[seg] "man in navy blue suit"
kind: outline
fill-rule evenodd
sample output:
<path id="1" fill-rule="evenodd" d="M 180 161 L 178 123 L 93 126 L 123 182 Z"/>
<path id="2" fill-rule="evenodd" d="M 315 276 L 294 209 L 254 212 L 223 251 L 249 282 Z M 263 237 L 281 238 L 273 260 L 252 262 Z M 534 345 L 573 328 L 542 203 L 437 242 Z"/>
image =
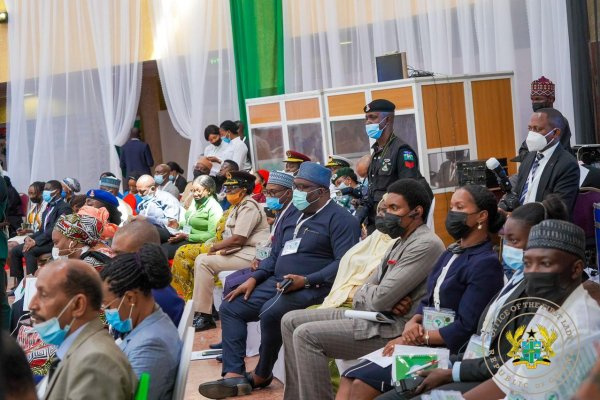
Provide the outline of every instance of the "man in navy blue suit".
<path id="1" fill-rule="evenodd" d="M 130 139 L 121 147 L 120 166 L 125 172 L 125 176 L 130 176 L 134 171 L 142 175 L 146 174 L 150 175 L 154 162 L 149 145 L 140 139 L 140 132 L 138 128 L 135 127 L 130 130 Z"/>

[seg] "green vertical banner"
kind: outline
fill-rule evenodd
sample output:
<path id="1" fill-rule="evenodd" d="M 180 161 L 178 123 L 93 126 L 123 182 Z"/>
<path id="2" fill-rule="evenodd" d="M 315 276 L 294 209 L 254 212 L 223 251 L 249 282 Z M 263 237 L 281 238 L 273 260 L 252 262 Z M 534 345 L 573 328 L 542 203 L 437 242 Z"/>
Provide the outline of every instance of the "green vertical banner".
<path id="1" fill-rule="evenodd" d="M 246 123 L 247 119 L 245 104 L 245 99 L 266 96 L 284 94 L 284 66 L 282 0 L 230 0 L 232 27 L 240 119 Z"/>

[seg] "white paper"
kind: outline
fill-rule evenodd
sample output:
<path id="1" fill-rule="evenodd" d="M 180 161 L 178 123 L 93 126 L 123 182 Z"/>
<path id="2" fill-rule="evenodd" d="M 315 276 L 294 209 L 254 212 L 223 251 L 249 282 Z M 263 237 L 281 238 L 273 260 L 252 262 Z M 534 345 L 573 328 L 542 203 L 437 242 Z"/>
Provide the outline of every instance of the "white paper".
<path id="1" fill-rule="evenodd" d="M 390 366 L 393 362 L 395 355 L 401 355 L 434 354 L 438 356 L 439 363 L 438 364 L 438 368 L 448 368 L 449 362 L 449 350 L 444 348 L 433 348 L 418 346 L 396 345 L 392 356 L 383 356 L 383 347 L 359 358 L 359 360 L 367 360 L 372 362 L 383 368 Z"/>
<path id="2" fill-rule="evenodd" d="M 191 354 L 190 361 L 199 360 L 215 359 L 219 356 L 223 354 L 222 353 L 206 355 L 204 353 L 210 350 L 201 350 L 203 351 L 199 351 L 191 352 Z"/>
<path id="3" fill-rule="evenodd" d="M 24 311 L 29 311 L 29 305 L 31 300 L 37 291 L 35 284 L 36 284 L 37 278 L 33 277 L 27 277 L 26 280 L 24 295 L 23 308 Z"/>
<path id="4" fill-rule="evenodd" d="M 386 323 L 390 324 L 395 323 L 395 320 L 387 317 L 383 314 L 379 312 L 375 312 L 354 310 L 346 310 L 344 314 L 346 318 L 357 319 L 362 319 L 380 323 Z"/>
<path id="5" fill-rule="evenodd" d="M 580 170 L 580 174 L 579 187 L 582 187 L 583 183 L 585 179 L 589 173 L 590 170 L 589 169 L 584 167 L 581 165 L 579 166 Z"/>
<path id="6" fill-rule="evenodd" d="M 16 302 L 23 298 L 25 291 L 23 285 L 25 281 L 26 280 L 22 279 L 17 287 L 14 291 L 14 302 Z"/>

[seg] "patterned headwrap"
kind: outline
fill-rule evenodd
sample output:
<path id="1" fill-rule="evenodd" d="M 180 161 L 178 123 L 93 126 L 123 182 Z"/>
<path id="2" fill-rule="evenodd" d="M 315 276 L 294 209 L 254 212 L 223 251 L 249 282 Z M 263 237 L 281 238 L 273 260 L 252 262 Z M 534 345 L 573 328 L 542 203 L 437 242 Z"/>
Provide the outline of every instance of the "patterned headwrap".
<path id="1" fill-rule="evenodd" d="M 90 246 L 96 245 L 100 238 L 103 228 L 103 223 L 95 218 L 87 215 L 70 214 L 59 217 L 54 229 L 73 241 Z"/>
<path id="2" fill-rule="evenodd" d="M 531 82 L 531 96 L 545 96 L 555 98 L 555 84 L 550 80 L 543 76 L 538 79 Z"/>

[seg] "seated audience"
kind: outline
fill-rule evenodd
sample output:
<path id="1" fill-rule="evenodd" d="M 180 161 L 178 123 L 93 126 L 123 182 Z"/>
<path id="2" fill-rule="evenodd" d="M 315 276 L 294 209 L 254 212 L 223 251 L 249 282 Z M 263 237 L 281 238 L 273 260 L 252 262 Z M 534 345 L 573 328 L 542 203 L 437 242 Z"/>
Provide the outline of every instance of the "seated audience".
<path id="1" fill-rule="evenodd" d="M 97 208 L 85 205 L 78 210 L 76 214 L 82 215 L 86 215 L 94 218 L 101 222 L 103 229 L 102 228 L 100 239 L 104 241 L 108 241 L 114 237 L 115 233 L 118 229 L 118 226 L 109 222 L 108 221 L 110 217 L 108 212 L 105 207 Z"/>
<path id="2" fill-rule="evenodd" d="M 80 192 L 81 186 L 78 180 L 74 178 L 67 177 L 62 180 L 61 183 L 64 194 L 63 199 L 72 206 L 72 201 L 75 195 Z"/>
<path id="3" fill-rule="evenodd" d="M 233 206 L 228 215 L 222 240 L 218 242 L 213 242 L 207 254 L 201 254 L 196 257 L 193 276 L 193 297 L 196 316 L 194 324 L 197 331 L 211 329 L 216 327 L 212 314 L 214 281 L 214 276 L 220 272 L 238 270 L 250 265 L 256 254 L 256 246 L 269 239 L 269 227 L 263 208 L 251 198 L 255 179 L 254 175 L 243 171 L 230 172 L 224 185 L 228 202 Z"/>
<path id="4" fill-rule="evenodd" d="M 92 216 L 75 214 L 62 215 L 58 220 L 52 234 L 52 238 L 54 246 L 52 249 L 52 256 L 54 260 L 65 259 L 80 259 L 92 266 L 100 268 L 104 267 L 111 258 L 114 257 L 114 252 L 105 244 L 101 242 L 101 236 L 104 226 L 102 221 Z"/>
<path id="5" fill-rule="evenodd" d="M 508 217 L 503 229 L 503 237 L 502 256 L 503 264 L 512 271 L 511 277 L 500 292 L 487 306 L 485 310 L 480 316 L 476 333 L 471 339 L 467 348 L 456 356 L 451 369 L 436 369 L 419 374 L 426 379 L 416 388 L 415 396 L 434 389 L 443 390 L 454 390 L 464 393 L 486 380 L 492 377 L 493 373 L 497 370 L 488 358 L 466 355 L 466 350 L 471 346 L 484 346 L 480 338 L 487 338 L 485 346 L 489 349 L 495 349 L 499 348 L 501 353 L 505 354 L 511 349 L 512 345 L 499 329 L 494 331 L 493 324 L 497 317 L 505 310 L 511 314 L 505 319 L 511 323 L 504 330 L 514 331 L 520 326 L 529 324 L 531 316 L 521 310 L 511 311 L 509 307 L 518 299 L 526 297 L 523 270 L 523 253 L 526 246 L 531 228 L 547 218 L 565 220 L 569 217 L 566 207 L 559 197 L 552 195 L 542 202 L 529 203 L 518 208 Z M 403 398 L 393 390 L 377 398 L 390 400 Z M 502 365 L 504 358 L 498 358 L 498 364 Z"/>
<path id="6" fill-rule="evenodd" d="M 420 182 L 410 179 L 402 179 L 389 186 L 385 199 L 386 211 L 383 217 L 377 217 L 378 230 L 395 241 L 368 279 L 353 295 L 352 308 L 356 310 L 386 312 L 395 320 L 393 324 L 381 324 L 359 319 L 352 320 L 344 317 L 345 309 L 331 309 L 301 310 L 288 313 L 281 322 L 283 336 L 286 366 L 286 398 L 328 398 L 333 396 L 328 372 L 320 377 L 306 389 L 302 383 L 309 371 L 315 368 L 315 374 L 328 369 L 328 352 L 344 353 L 333 357 L 352 359 L 381 347 L 390 339 L 400 335 L 412 313 L 405 316 L 410 310 L 410 306 L 403 310 L 396 306 L 404 299 L 409 303 L 412 298 L 415 303 L 425 294 L 426 279 L 436 260 L 444 250 L 443 243 L 425 224 L 431 202 L 427 192 Z M 319 353 L 318 358 L 314 358 L 313 348 L 309 351 L 312 355 L 307 369 L 299 368 L 307 354 L 300 355 L 295 339 L 309 330 L 318 339 L 317 346 L 327 346 L 326 354 Z M 332 348 L 334 341 L 340 346 Z M 333 304 L 338 304 L 344 295 Z M 337 274 L 345 274 L 341 269 Z"/>
<path id="7" fill-rule="evenodd" d="M 121 180 L 115 177 L 106 176 L 100 179 L 99 188 L 112 194 L 116 197 L 118 204 L 117 208 L 121 214 L 121 223 L 118 225 L 121 226 L 128 220 L 133 216 L 133 211 L 129 204 L 123 200 L 123 195 L 119 191 Z"/>
<path id="8" fill-rule="evenodd" d="M 42 196 L 43 201 L 47 204 L 46 208 L 42 214 L 41 219 L 43 222 L 37 231 L 24 239 L 24 243 L 13 247 L 9 255 L 11 276 L 15 277 L 18 283 L 24 278 L 24 273 L 21 259 L 25 258 L 27 274 L 34 274 L 38 266 L 38 257 L 44 254 L 50 253 L 52 249 L 52 233 L 55 223 L 61 215 L 70 213 L 71 209 L 61 196 L 62 187 L 59 181 L 54 180 L 46 182 Z"/>
<path id="9" fill-rule="evenodd" d="M 208 143 L 204 150 L 204 154 L 208 160 L 212 163 L 208 174 L 215 176 L 219 171 L 224 160 L 232 159 L 233 155 L 233 147 L 222 139 L 219 127 L 215 125 L 208 125 L 204 131 L 204 135 L 205 139 Z"/>
<path id="10" fill-rule="evenodd" d="M 24 353 L 15 340 L 6 331 L 0 331 L 0 347 L 2 350 L 0 353 L 0 365 L 2 365 L 0 372 L 0 392 L 4 395 L 4 400 L 37 400 L 35 384 L 33 378 L 32 373 Z"/>
<path id="11" fill-rule="evenodd" d="M 280 324 L 282 316 L 287 312 L 320 303 L 329 291 L 342 257 L 359 239 L 360 229 L 356 220 L 330 199 L 329 186 L 331 172 L 323 166 L 310 162 L 302 164 L 294 180 L 293 205 L 285 219 L 277 226 L 269 257 L 259 263 L 259 267 L 250 278 L 227 296 L 220 309 L 223 337 L 223 379 L 201 384 L 199 390 L 204 397 L 221 398 L 248 394 L 251 390 L 268 386 L 273 378 L 272 371 L 282 343 Z M 247 323 L 259 319 L 261 327 L 261 341 L 259 362 L 254 372 L 247 373 L 244 361 L 246 349 Z M 278 294 L 279 285 L 287 278 L 291 284 Z"/>
<path id="12" fill-rule="evenodd" d="M 138 252 L 122 254 L 114 258 L 100 273 L 103 283 L 103 307 L 108 324 L 123 336 L 119 346 L 127 357 L 133 370 L 139 378 L 142 373 L 147 372 L 150 376 L 150 386 L 147 399 L 171 399 L 179 362 L 182 342 L 179 338 L 177 328 L 156 302 L 150 289 L 159 289 L 169 285 L 171 280 L 171 274 L 167 260 L 157 244 L 144 244 Z"/>
<path id="13" fill-rule="evenodd" d="M 74 195 L 71 200 L 70 204 L 72 208 L 73 213 L 77 213 L 85 204 L 87 199 L 86 195 L 82 194 L 80 195 Z"/>
<path id="14" fill-rule="evenodd" d="M 340 265 L 330 292 L 318 308 L 333 308 L 337 307 L 352 308 L 353 297 L 363 284 L 364 285 L 381 263 L 382 259 L 388 252 L 394 244 L 399 238 L 392 239 L 389 235 L 377 229 L 371 234 L 351 248 L 340 260 Z M 387 210 L 387 206 L 385 202 L 388 194 L 386 193 L 378 206 L 378 212 L 377 227 L 385 230 L 381 224 L 384 216 Z"/>
<path id="15" fill-rule="evenodd" d="M 138 206 L 138 214 L 159 228 L 159 233 L 161 236 L 161 242 L 166 242 L 170 236 L 166 228 L 169 227 L 177 227 L 180 219 L 181 207 L 179 203 L 175 197 L 164 191 L 157 189 L 157 185 L 152 177 L 148 175 L 143 175 L 138 180 L 136 184 L 137 189 L 143 200 Z"/>
<path id="16" fill-rule="evenodd" d="M 359 199 L 362 197 L 360 189 L 355 194 L 355 189 L 359 188 L 356 175 L 352 169 L 348 167 L 343 168 L 339 168 L 336 173 L 332 176 L 332 183 L 335 189 L 335 194 L 331 197 L 339 204 L 351 212 L 354 212 L 357 201 L 353 199 Z"/>
<path id="17" fill-rule="evenodd" d="M 89 398 L 130 400 L 133 396 L 137 385 L 137 379 L 127 359 L 104 328 L 99 316 L 102 300 L 102 285 L 98 273 L 82 260 L 58 260 L 45 267 L 38 276 L 36 283 L 37 290 L 29 305 L 34 328 L 46 343 L 58 346 L 55 359 L 49 373 L 38 386 L 38 398 L 48 400 L 81 399 Z"/>
<path id="18" fill-rule="evenodd" d="M 202 156 L 198 158 L 194 167 L 193 174 L 193 178 L 195 179 L 200 176 L 205 175 L 209 175 L 213 176 L 210 169 L 212 164 L 207 157 Z M 193 195 L 191 191 L 193 184 L 192 180 L 187 184 L 181 196 L 180 202 L 185 209 L 189 207 L 193 200 Z"/>
<path id="19" fill-rule="evenodd" d="M 169 178 L 171 175 L 171 171 L 170 167 L 166 164 L 160 164 L 155 167 L 154 180 L 156 184 L 156 190 L 165 192 L 170 194 L 178 200 L 180 194 L 179 190 L 175 185 Z"/>
<path id="20" fill-rule="evenodd" d="M 27 215 L 26 213 L 24 224 L 19 226 L 16 232 L 18 236 L 13 237 L 9 240 L 8 245 L 9 249 L 19 244 L 22 244 L 27 236 L 37 231 L 41 225 L 42 220 L 41 219 L 43 212 L 47 205 L 42 199 L 42 194 L 44 187 L 44 182 L 33 182 L 28 189 L 28 195 L 29 201 Z"/>
<path id="21" fill-rule="evenodd" d="M 223 185 L 227 178 L 226 177 L 228 173 L 241 170 L 240 169 L 237 163 L 231 160 L 225 160 L 222 164 L 221 168 L 215 177 L 217 197 L 217 199 L 224 211 L 228 210 L 231 205 L 228 201 L 224 186 Z"/>
<path id="22" fill-rule="evenodd" d="M 163 243 L 162 247 L 167 251 L 167 255 L 169 259 L 175 259 L 180 263 L 182 258 L 189 258 L 185 254 L 191 249 L 182 249 L 179 258 L 175 257 L 177 252 L 182 246 L 192 244 L 198 245 L 206 242 L 214 238 L 216 233 L 216 227 L 223 214 L 221 207 L 215 198 L 215 181 L 209 176 L 205 175 L 194 179 L 192 191 L 194 197 L 194 201 L 186 211 L 179 223 L 179 231 L 170 237 L 167 243 Z"/>
<path id="23" fill-rule="evenodd" d="M 297 370 L 297 383 L 290 388 L 302 398 L 314 398 L 325 399 L 334 397 L 327 378 L 316 378 L 327 366 L 327 357 L 353 359 L 370 352 L 387 343 L 383 355 L 391 355 L 395 344 L 444 346 L 456 353 L 476 329 L 477 319 L 488 302 L 503 285 L 502 269 L 488 236 L 498 231 L 504 221 L 502 215 L 498 213 L 495 198 L 487 189 L 479 186 L 464 186 L 454 193 L 451 200 L 451 207 L 446 220 L 446 229 L 458 242 L 452 245 L 440 256 L 431 273 L 427 271 L 421 277 L 421 288 L 427 274 L 426 294 L 413 312 L 414 305 L 409 314 L 393 330 L 380 326 L 381 330 L 389 330 L 387 334 L 369 338 L 368 329 L 365 336 L 348 335 L 342 328 L 346 323 L 351 331 L 355 331 L 352 322 L 343 321 L 343 309 L 333 316 L 324 315 L 322 320 L 318 314 L 311 315 L 312 311 L 289 313 L 282 322 L 286 344 L 292 346 L 286 353 L 286 364 L 291 358 L 290 371 Z M 391 368 L 381 368 L 376 364 L 364 362 L 344 373 L 338 393 L 339 398 L 373 398 L 381 392 L 393 389 L 390 385 Z M 423 328 L 424 307 L 432 307 L 449 315 L 455 313 L 453 322 L 439 329 Z M 387 309 L 374 309 L 380 311 L 405 312 L 407 300 L 409 305 L 419 299 L 423 291 L 403 299 L 406 293 L 396 297 L 396 303 L 386 303 Z M 390 194 L 388 194 L 388 210 L 384 221 L 386 226 L 401 231 L 393 222 Z M 377 288 L 371 288 L 369 282 L 355 295 L 354 304 L 360 304 L 363 290 L 367 295 Z M 397 215 L 416 215 L 425 217 L 428 209 L 410 211 L 410 202 L 405 213 Z M 395 295 L 405 284 L 408 277 L 393 286 Z M 423 186 L 419 186 L 430 204 L 429 192 Z M 401 332 L 401 336 L 390 341 L 384 338 L 393 338 Z M 391 264 L 399 265 L 403 271 L 403 261 Z"/>
<path id="24" fill-rule="evenodd" d="M 122 217 L 127 217 L 122 215 L 118 208 L 119 204 L 117 197 L 111 193 L 107 191 L 98 189 L 89 190 L 86 194 L 86 205 L 92 207 L 96 208 L 100 208 L 104 207 L 108 211 L 109 215 L 109 223 L 119 226 L 122 221 Z"/>
<path id="25" fill-rule="evenodd" d="M 134 172 L 128 176 L 127 180 L 128 186 L 128 190 L 124 194 L 123 201 L 129 205 L 132 211 L 133 216 L 137 215 L 137 209 L 138 205 L 142 200 L 141 196 L 139 195 L 137 190 L 136 183 L 140 176 L 138 173 Z"/>
<path id="26" fill-rule="evenodd" d="M 184 171 L 182 167 L 177 163 L 173 161 L 169 161 L 167 164 L 171 170 L 170 176 L 169 177 L 169 181 L 173 182 L 181 194 L 183 193 L 187 184 L 187 181 L 183 175 Z"/>
<path id="27" fill-rule="evenodd" d="M 115 254 L 136 253 L 145 244 L 153 244 L 160 245 L 160 239 L 158 231 L 155 226 L 147 221 L 141 220 L 133 220 L 122 227 L 118 229 L 111 243 L 111 247 Z M 177 294 L 171 285 L 167 285 L 162 288 L 156 289 L 152 289 L 152 295 L 155 301 L 170 318 L 173 322 L 175 326 L 178 326 L 181 319 L 185 303 Z"/>
<path id="28" fill-rule="evenodd" d="M 265 203 L 266 198 L 263 192 L 264 188 L 269 180 L 269 171 L 261 169 L 254 173 L 256 180 L 255 189 L 254 187 L 252 198 L 259 203 Z"/>
<path id="29" fill-rule="evenodd" d="M 569 316 L 570 321 L 565 324 L 559 323 L 559 335 L 563 339 L 556 340 L 552 346 L 553 356 L 551 361 L 560 363 L 560 359 L 565 356 L 563 350 L 570 345 L 597 333 L 600 328 L 600 307 L 584 288 L 582 282 L 585 254 L 585 234 L 583 230 L 570 222 L 557 220 L 545 220 L 531 229 L 524 255 L 524 283 L 527 296 L 544 299 L 553 304 L 560 306 L 561 314 Z M 514 365 L 514 359 L 506 356 L 506 360 L 493 377 L 465 394 L 467 400 L 510 397 L 517 396 L 528 399 L 548 399 L 547 393 L 536 393 L 536 383 L 541 383 L 538 370 L 527 368 L 527 365 Z M 524 331 L 538 330 L 539 324 L 548 323 L 549 318 L 557 322 L 560 316 L 551 316 L 545 308 L 539 307 Z M 507 376 L 515 376 L 521 385 L 515 386 Z M 564 329 L 577 330 L 575 335 L 566 334 Z"/>
<path id="30" fill-rule="evenodd" d="M 22 200 L 17 190 L 13 187 L 10 178 L 4 174 L 3 178 L 7 188 L 7 202 L 4 214 L 5 214 L 4 222 L 0 224 L 3 228 L 5 225 L 8 229 L 9 239 L 17 235 L 17 230 L 20 230 L 24 215 L 23 210 Z"/>

